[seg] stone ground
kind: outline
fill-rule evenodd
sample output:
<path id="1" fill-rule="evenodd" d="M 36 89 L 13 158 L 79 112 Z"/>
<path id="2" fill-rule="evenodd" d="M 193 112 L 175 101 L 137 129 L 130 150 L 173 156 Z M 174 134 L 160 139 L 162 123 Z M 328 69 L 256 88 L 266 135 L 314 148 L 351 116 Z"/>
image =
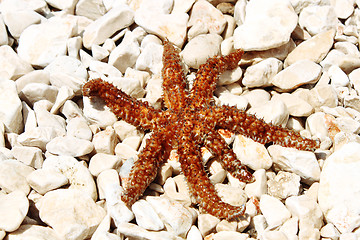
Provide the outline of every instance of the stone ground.
<path id="1" fill-rule="evenodd" d="M 351 240 L 360 238 L 360 57 L 359 46 L 360 12 L 358 0 L 326 0 L 322 1 L 288 0 L 198 0 L 1 0 L 0 8 L 0 239 L 69 239 L 73 240 L 88 239 L 187 239 L 191 240 L 252 239 L 332 239 Z M 197 68 L 210 56 L 221 54 L 225 55 L 238 48 L 243 48 L 246 52 L 238 68 L 221 76 L 214 98 L 217 104 L 234 105 L 270 122 L 300 131 L 304 136 L 321 140 L 321 148 L 312 153 L 274 145 L 266 147 L 242 136 L 223 131 L 221 133 L 243 163 L 253 170 L 257 181 L 246 185 L 231 177 L 205 149 L 203 156 L 214 184 L 223 200 L 234 205 L 246 204 L 246 215 L 237 221 L 225 221 L 200 212 L 192 202 L 174 152 L 146 192 L 146 197 L 136 202 L 130 210 L 125 207 L 119 197 L 132 165 L 147 135 L 115 117 L 101 102 L 95 102 L 81 96 L 81 87 L 87 80 L 100 77 L 113 83 L 131 96 L 142 99 L 159 108 L 161 102 L 162 40 L 165 36 L 180 49 L 189 82 L 193 80 Z"/>

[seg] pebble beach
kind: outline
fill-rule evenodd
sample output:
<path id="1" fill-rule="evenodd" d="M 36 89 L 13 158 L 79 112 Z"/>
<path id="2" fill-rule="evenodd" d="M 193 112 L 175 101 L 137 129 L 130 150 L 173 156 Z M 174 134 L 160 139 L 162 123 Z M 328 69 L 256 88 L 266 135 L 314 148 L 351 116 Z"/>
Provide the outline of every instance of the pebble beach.
<path id="1" fill-rule="evenodd" d="M 360 0 L 354 0 L 122 0 L 0 0 L 0 240 L 182 240 L 355 240 L 360 238 L 360 58 L 359 44 L 360 22 Z M 151 133 L 142 131 L 115 116 L 103 101 L 82 96 L 82 87 L 88 80 L 100 78 L 111 83 L 132 97 L 147 102 L 156 109 L 163 108 L 161 71 L 162 69 L 163 39 L 167 39 L 179 49 L 186 80 L 191 89 L 197 70 L 209 57 L 229 54 L 237 49 L 245 50 L 238 67 L 221 75 L 214 93 L 214 104 L 234 106 L 267 122 L 300 132 L 301 136 L 319 141 L 320 147 L 314 151 L 302 151 L 277 145 L 263 145 L 241 135 L 220 128 L 219 132 L 242 163 L 248 167 L 256 179 L 253 183 L 245 184 L 229 174 L 207 148 L 202 148 L 202 159 L 211 181 L 224 202 L 237 206 L 246 206 L 245 215 L 239 219 L 229 221 L 217 218 L 201 210 L 189 192 L 175 149 L 141 198 L 129 209 L 120 198 L 133 166 Z"/>

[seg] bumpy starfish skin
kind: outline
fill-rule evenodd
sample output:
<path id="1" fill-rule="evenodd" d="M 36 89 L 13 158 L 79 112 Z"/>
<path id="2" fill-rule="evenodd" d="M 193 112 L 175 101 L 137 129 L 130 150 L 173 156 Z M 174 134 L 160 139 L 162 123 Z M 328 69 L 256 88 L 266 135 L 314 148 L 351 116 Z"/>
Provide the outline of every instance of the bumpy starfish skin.
<path id="1" fill-rule="evenodd" d="M 100 79 L 91 80 L 83 86 L 83 95 L 91 97 L 97 96 L 103 99 L 108 107 L 120 118 L 144 130 L 152 130 L 151 137 L 146 141 L 146 145 L 140 154 L 131 171 L 127 185 L 121 199 L 130 207 L 143 193 L 147 187 L 154 179 L 160 166 L 169 156 L 171 149 L 177 149 L 180 163 L 191 193 L 196 199 L 203 210 L 219 218 L 233 219 L 243 215 L 245 210 L 245 206 L 233 206 L 222 201 L 218 195 L 206 172 L 202 161 L 200 148 L 204 146 L 216 157 L 220 160 L 223 167 L 235 177 L 244 182 L 250 182 L 254 181 L 252 174 L 243 166 L 218 132 L 217 129 L 226 129 L 246 136 L 263 144 L 272 142 L 287 147 L 292 147 L 302 150 L 314 150 L 319 144 L 313 140 L 304 138 L 296 132 L 266 123 L 234 107 L 213 105 L 213 95 L 219 75 L 226 70 L 235 68 L 244 52 L 240 49 L 225 57 L 219 56 L 211 58 L 199 68 L 192 88 L 189 92 L 184 76 L 178 51 L 166 40 L 164 46 L 162 75 L 163 79 L 163 98 L 166 109 L 162 110 L 155 109 L 147 103 L 134 99 L 115 87 L 111 84 Z"/>

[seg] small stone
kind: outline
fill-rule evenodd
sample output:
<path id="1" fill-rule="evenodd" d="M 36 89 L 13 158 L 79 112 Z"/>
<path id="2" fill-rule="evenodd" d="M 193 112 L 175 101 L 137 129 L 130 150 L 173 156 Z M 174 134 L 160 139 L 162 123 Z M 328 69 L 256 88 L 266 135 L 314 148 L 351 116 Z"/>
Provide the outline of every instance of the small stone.
<path id="1" fill-rule="evenodd" d="M 70 136 L 65 136 L 63 137 L 57 137 L 51 140 L 46 146 L 47 151 L 54 154 L 61 155 L 66 155 L 70 156 L 77 157 L 85 155 L 89 153 L 94 150 L 94 145 L 90 142 L 86 140 Z"/>
<path id="2" fill-rule="evenodd" d="M 299 228 L 298 225 L 299 225 L 299 221 L 298 217 L 294 216 L 291 217 L 291 218 L 284 222 L 284 223 L 280 228 L 279 230 L 285 234 L 288 238 L 289 239 L 297 239 L 297 236 Z"/>
<path id="3" fill-rule="evenodd" d="M 281 199 L 285 199 L 291 196 L 296 196 L 299 194 L 300 190 L 300 180 L 301 178 L 297 175 L 293 173 L 283 172 L 284 171 L 279 171 L 278 173 L 273 179 L 269 179 L 267 183 L 268 187 L 268 194 L 274 197 Z"/>
<path id="4" fill-rule="evenodd" d="M 8 11 L 3 12 L 3 15 L 4 21 L 10 33 L 14 38 L 18 39 L 23 31 L 29 26 L 35 24 L 37 24 L 41 22 L 42 16 L 36 12 L 32 10 L 28 10 Z"/>
<path id="5" fill-rule="evenodd" d="M 295 149 L 282 147 L 278 145 L 272 145 L 268 147 L 268 151 L 273 160 L 276 167 L 282 170 L 292 172 L 300 176 L 305 183 L 310 184 L 315 181 L 319 181 L 320 175 L 320 168 L 315 156 L 313 152 L 306 151 L 302 151 Z"/>
<path id="6" fill-rule="evenodd" d="M 276 75 L 272 79 L 270 82 L 275 86 L 279 88 L 284 91 L 289 91 L 294 89 L 302 85 L 307 84 L 316 83 L 320 77 L 321 71 L 321 66 L 309 60 L 300 60 L 288 67 L 281 71 Z"/>
<path id="7" fill-rule="evenodd" d="M 99 193 L 99 199 L 105 199 L 105 194 L 107 190 L 107 188 L 111 188 L 111 185 L 115 185 L 120 186 L 120 181 L 118 172 L 114 169 L 108 169 L 103 171 L 98 175 L 96 180 Z"/>
<path id="8" fill-rule="evenodd" d="M 140 53 L 140 47 L 137 39 L 136 38 L 135 34 L 131 32 L 127 32 L 124 37 L 121 43 L 110 53 L 108 63 L 114 66 L 118 69 L 123 73 L 124 73 L 127 68 L 132 67 L 134 66 Z"/>
<path id="9" fill-rule="evenodd" d="M 321 237 L 326 238 L 334 239 L 338 239 L 340 235 L 339 231 L 338 231 L 332 223 L 329 223 L 327 224 L 321 228 L 320 233 Z"/>
<path id="10" fill-rule="evenodd" d="M 11 151 L 14 157 L 19 161 L 27 165 L 36 169 L 38 169 L 42 167 L 43 160 L 42 151 L 38 148 L 34 147 L 16 146 L 14 147 L 13 147 Z"/>
<path id="11" fill-rule="evenodd" d="M 164 197 L 152 197 L 148 196 L 146 199 L 152 206 L 165 224 L 168 224 L 171 228 L 170 232 L 174 232 L 177 236 L 184 237 L 189 230 L 196 218 L 196 214 L 195 214 L 181 204 L 177 202 L 171 202 L 168 198 Z"/>
<path id="12" fill-rule="evenodd" d="M 30 186 L 39 193 L 43 195 L 48 192 L 55 189 L 59 188 L 64 185 L 68 184 L 68 178 L 61 173 L 53 169 L 38 169 L 29 174 L 26 179 Z"/>
<path id="13" fill-rule="evenodd" d="M 291 214 L 284 205 L 281 201 L 274 197 L 272 197 L 266 194 L 265 194 L 261 196 L 260 201 L 260 209 L 266 220 L 269 229 L 272 229 L 281 225 L 287 220 L 291 217 Z"/>
<path id="14" fill-rule="evenodd" d="M 27 102 L 32 105 L 33 104 L 37 101 L 42 100 L 48 100 L 53 103 L 55 102 L 57 94 L 58 94 L 58 90 L 56 87 L 41 83 L 28 83 L 21 91 L 21 93 Z"/>
<path id="15" fill-rule="evenodd" d="M 83 63 L 79 60 L 73 57 L 65 56 L 59 56 L 54 59 L 44 70 L 49 72 L 50 76 L 50 81 L 53 86 L 60 88 L 65 85 L 72 89 L 76 95 L 80 95 L 82 86 L 85 82 L 88 76 L 87 70 Z"/>
<path id="16" fill-rule="evenodd" d="M 284 240 L 288 239 L 287 237 L 283 232 L 275 230 L 266 230 L 263 234 L 263 238 L 267 240 Z"/>
<path id="17" fill-rule="evenodd" d="M 69 189 L 80 190 L 84 196 L 87 195 L 91 197 L 92 199 L 97 200 L 97 191 L 95 183 L 93 178 L 87 167 L 85 166 L 74 158 L 70 156 L 51 156 L 46 158 L 43 164 L 43 168 L 42 169 L 46 170 L 50 170 L 52 169 L 60 172 L 68 178 L 70 184 Z"/>
<path id="18" fill-rule="evenodd" d="M 328 69 L 328 73 L 331 80 L 331 84 L 336 87 L 346 87 L 349 83 L 349 79 L 345 73 L 339 67 L 335 65 L 333 65 Z"/>
<path id="19" fill-rule="evenodd" d="M 226 20 L 224 16 L 220 11 L 207 1 L 201 0 L 202 1 L 197 1 L 193 6 L 191 12 L 188 24 L 189 28 L 196 24 L 202 23 L 203 24 L 205 29 L 207 29 L 210 33 L 221 34 L 225 28 L 226 24 Z"/>
<path id="20" fill-rule="evenodd" d="M 146 201 L 141 199 L 133 204 L 131 208 L 135 216 L 136 222 L 139 226 L 144 228 L 148 230 L 157 231 L 161 230 L 165 227 L 163 223 L 151 205 L 151 204 Z"/>
<path id="21" fill-rule="evenodd" d="M 60 240 L 60 239 L 57 233 L 51 228 L 38 225 L 34 225 L 26 224 L 25 225 L 21 225 L 17 230 L 8 234 L 7 237 L 8 240 L 29 240 L 33 239 L 42 240 Z"/>
<path id="22" fill-rule="evenodd" d="M 2 93 L 0 96 L 0 120 L 5 126 L 7 132 L 21 133 L 23 126 L 22 105 L 17 93 L 15 81 L 2 79 L 0 82 L 0 92 Z M 1 53 L 1 46 L 0 49 L 0 56 L 2 56 Z M 1 64 L 1 59 L 0 62 Z"/>
<path id="23" fill-rule="evenodd" d="M 12 232 L 19 228 L 26 215 L 28 211 L 29 206 L 29 202 L 24 192 L 20 191 L 14 191 L 10 193 L 5 195 L 0 195 L 0 229 L 4 230 L 8 232 Z"/>
<path id="24" fill-rule="evenodd" d="M 359 219 L 358 210 L 359 206 L 356 202 L 357 196 L 359 193 L 359 186 L 352 183 L 357 182 L 359 165 L 360 160 L 359 155 L 360 144 L 355 142 L 351 142 L 346 144 L 327 158 L 323 167 L 323 170 L 320 177 L 320 183 L 318 195 L 318 200 L 327 222 L 335 225 L 335 226 L 341 233 L 350 232 L 359 227 Z"/>
<path id="25" fill-rule="evenodd" d="M 205 236 L 215 231 L 216 224 L 217 225 L 220 221 L 221 220 L 209 214 L 200 214 L 198 217 L 198 223 L 199 231 L 201 232 L 202 236 Z"/>
<path id="26" fill-rule="evenodd" d="M 314 109 L 310 104 L 301 98 L 293 94 L 285 93 L 280 94 L 274 95 L 272 99 L 280 100 L 285 104 L 288 111 L 289 111 L 289 115 L 297 117 L 301 117 L 308 116 L 313 113 Z"/>
<path id="27" fill-rule="evenodd" d="M 247 199 L 247 196 L 245 192 L 242 188 L 230 186 L 228 184 L 224 184 L 218 183 L 216 184 L 215 185 L 215 189 L 217 190 L 218 194 L 224 202 L 228 203 L 234 206 L 241 206 L 245 204 Z"/>
<path id="28" fill-rule="evenodd" d="M 247 109 L 248 103 L 247 99 L 246 98 L 242 96 L 238 96 L 227 91 L 225 91 L 221 93 L 220 92 L 219 99 L 222 105 L 231 106 L 235 106 L 236 108 L 244 110 Z"/>
<path id="29" fill-rule="evenodd" d="M 101 207 L 95 204 L 94 200 L 88 195 L 82 193 L 84 192 L 74 189 L 58 189 L 47 193 L 41 200 L 39 207 L 39 215 L 42 221 L 50 226 L 61 236 L 66 239 L 72 240 L 85 239 L 91 236 L 106 214 L 105 210 Z"/>
<path id="30" fill-rule="evenodd" d="M 248 111 L 249 114 L 252 114 L 268 123 L 271 123 L 275 125 L 285 126 L 287 122 L 289 117 L 289 113 L 286 106 L 282 101 L 275 99 L 271 99 L 270 101 L 266 102 L 262 105 L 250 108 Z"/>
<path id="31" fill-rule="evenodd" d="M 315 35 L 321 32 L 326 31 L 332 29 L 336 29 L 336 26 L 338 22 L 334 8 L 331 6 L 308 6 L 301 11 L 299 17 L 299 25 L 306 30 L 312 35 Z"/>
<path id="32" fill-rule="evenodd" d="M 261 196 L 262 195 L 267 193 L 267 179 L 265 169 L 259 169 L 254 172 L 253 175 L 255 178 L 255 182 L 247 184 L 246 183 L 245 190 L 245 191 L 248 197 L 255 197 L 260 198 Z"/>
<path id="33" fill-rule="evenodd" d="M 119 157 L 117 156 L 104 153 L 97 153 L 92 157 L 91 157 L 89 165 L 89 170 L 92 175 L 97 177 L 101 172 L 110 169 L 117 169 L 121 163 L 121 161 Z"/>
<path id="34" fill-rule="evenodd" d="M 118 78 L 122 77 L 122 72 L 121 74 L 120 70 L 113 66 L 103 62 L 97 61 L 91 61 L 89 67 L 90 71 L 94 72 L 99 75 L 100 78 L 105 79 L 108 77 L 111 78 Z M 92 76 L 91 78 L 93 78 Z"/>
<path id="35" fill-rule="evenodd" d="M 156 11 L 150 11 L 150 8 L 144 7 L 137 10 L 135 14 L 135 23 L 146 30 L 147 32 L 158 36 L 162 38 L 168 38 L 168 40 L 180 48 L 184 44 L 186 36 L 187 25 L 189 16 L 185 13 L 177 12 L 170 14 L 162 12 Z"/>
<path id="36" fill-rule="evenodd" d="M 178 175 L 174 177 L 167 178 L 164 185 L 163 186 L 165 194 L 170 198 L 183 203 L 188 206 L 192 205 L 191 204 L 191 200 L 189 190 L 187 185 L 185 179 L 184 175 Z"/>
<path id="37" fill-rule="evenodd" d="M 235 138 L 233 145 L 233 150 L 236 155 L 241 162 L 243 164 L 254 170 L 263 169 L 267 169 L 271 167 L 272 163 L 272 161 L 266 149 L 262 144 L 258 143 L 251 139 L 238 134 Z"/>
<path id="38" fill-rule="evenodd" d="M 217 83 L 218 87 L 220 85 L 228 85 L 236 82 L 241 79 L 242 73 L 242 69 L 239 67 L 236 68 L 230 71 L 226 71 L 220 75 L 219 79 Z"/>
<path id="39" fill-rule="evenodd" d="M 73 89 L 67 86 L 64 86 L 60 87 L 58 94 L 56 97 L 56 100 L 50 111 L 50 113 L 57 114 L 59 110 L 67 100 L 71 99 L 75 95 Z"/>
<path id="40" fill-rule="evenodd" d="M 113 220 L 115 224 L 115 226 L 119 227 L 122 223 L 126 223 L 131 221 L 135 218 L 133 213 L 125 204 L 121 199 L 121 195 L 123 191 L 122 187 L 119 185 L 112 184 L 105 187 L 105 196 L 107 209 L 107 213 L 110 215 Z"/>
<path id="41" fill-rule="evenodd" d="M 116 136 L 115 131 L 112 127 L 108 127 L 103 131 L 99 132 L 94 135 L 92 142 L 94 145 L 95 150 L 97 153 L 114 154 L 114 150 L 117 143 L 117 139 Z"/>
<path id="42" fill-rule="evenodd" d="M 287 198 L 285 202 L 287 207 L 293 216 L 299 217 L 299 237 L 304 239 L 312 236 L 313 234 L 318 235 L 320 227 L 323 225 L 323 220 L 322 222 L 323 215 L 321 210 L 319 206 L 316 201 L 310 198 L 305 195 L 299 196 L 294 196 Z"/>
<path id="43" fill-rule="evenodd" d="M 246 5 L 246 14 L 244 22 L 235 29 L 234 36 L 234 46 L 236 49 L 241 48 L 247 51 L 258 50 L 266 50 L 278 47 L 289 42 L 291 33 L 295 29 L 297 22 L 297 16 L 290 4 L 290 2 L 279 1 L 273 2 L 262 0 L 255 0 L 257 1 L 252 1 Z M 277 12 L 276 16 L 272 13 Z"/>
<path id="44" fill-rule="evenodd" d="M 125 160 L 131 158 L 133 158 L 137 159 L 137 154 L 139 153 L 130 146 L 126 144 L 122 143 L 118 143 L 115 148 L 115 153 L 120 159 Z"/>
<path id="45" fill-rule="evenodd" d="M 308 100 L 307 102 L 309 103 L 316 109 L 322 106 L 332 107 L 336 107 L 338 104 L 338 99 L 337 94 L 335 90 L 331 85 L 327 84 L 325 85 L 316 85 L 316 87 L 310 90 L 308 96 Z M 297 96 L 302 97 L 300 96 L 304 94 L 300 94 Z"/>
<path id="46" fill-rule="evenodd" d="M 68 136 L 72 136 L 77 138 L 86 140 L 91 141 L 92 137 L 92 132 L 87 123 L 83 118 L 79 117 L 76 117 L 69 120 L 66 127 L 67 133 Z"/>
<path id="47" fill-rule="evenodd" d="M 35 24 L 30 26 L 24 30 L 20 36 L 19 41 L 19 45 L 17 49 L 19 56 L 26 61 L 34 65 L 44 67 L 54 60 L 57 56 L 66 55 L 66 48 L 67 40 L 74 34 L 76 27 L 76 23 L 73 19 L 64 17 L 53 17 L 40 24 Z"/>
<path id="48" fill-rule="evenodd" d="M 257 87 L 266 87 L 271 85 L 270 80 L 281 70 L 283 65 L 281 61 L 275 58 L 269 58 L 262 61 L 247 68 L 245 72 L 244 77 L 242 80 L 242 84 L 250 88 Z"/>
<path id="49" fill-rule="evenodd" d="M 79 58 L 79 52 L 82 46 L 82 38 L 79 36 L 75 37 L 73 37 L 68 39 L 66 45 L 67 43 L 67 48 L 68 56 L 76 58 Z"/>
<path id="50" fill-rule="evenodd" d="M 83 97 L 83 102 L 84 106 L 83 111 L 84 115 L 89 119 L 91 123 L 93 123 L 97 124 L 100 128 L 104 128 L 113 124 L 117 121 L 117 118 L 113 112 L 106 106 L 105 106 L 104 102 L 94 101 L 96 100 L 91 100 L 87 97 Z"/>
<path id="51" fill-rule="evenodd" d="M 262 89 L 255 89 L 244 93 L 242 96 L 244 96 L 248 101 L 250 106 L 253 107 L 258 107 L 263 105 L 270 100 L 271 97 L 269 93 L 266 91 Z"/>
<path id="52" fill-rule="evenodd" d="M 187 238 L 185 239 L 190 240 L 203 240 L 202 236 L 198 228 L 194 225 L 190 228 L 190 229 L 187 235 Z"/>
<path id="53" fill-rule="evenodd" d="M 0 45 L 8 45 L 9 41 L 8 42 L 8 37 L 6 27 L 3 20 L 3 17 L 0 17 Z M 4 235 L 5 237 L 5 232 Z M 0 237 L 1 239 L 1 234 Z"/>
<path id="54" fill-rule="evenodd" d="M 341 19 L 346 19 L 353 13 L 354 9 L 354 2 L 349 0 L 342 1 L 336 0 L 332 0 L 331 2 L 330 0 L 331 7 L 332 5 L 334 9 L 337 17 Z"/>
<path id="55" fill-rule="evenodd" d="M 119 4 L 118 6 L 111 9 L 105 14 L 87 26 L 83 34 L 83 43 L 85 48 L 90 49 L 93 44 L 99 45 L 105 42 L 105 40 L 112 36 L 116 32 L 129 26 L 134 22 L 134 13 L 130 7 L 124 4 Z"/>
<path id="56" fill-rule="evenodd" d="M 17 139 L 19 143 L 23 145 L 23 146 L 36 147 L 40 148 L 43 151 L 47 150 L 46 149 L 46 144 L 52 140 L 54 138 L 58 136 L 58 132 L 54 129 L 51 127 L 35 127 L 20 134 Z"/>
<path id="57" fill-rule="evenodd" d="M 32 71 L 34 71 L 33 70 L 32 66 L 21 58 L 19 56 L 10 46 L 6 45 L 2 46 L 0 46 L 0 70 L 1 74 L 0 76 L 3 78 L 10 79 L 14 80 Z"/>
<path id="58" fill-rule="evenodd" d="M 321 32 L 317 34 L 311 38 L 299 44 L 287 57 L 284 64 L 286 67 L 295 63 L 300 60 L 307 59 L 316 63 L 320 63 L 325 57 L 328 53 L 332 46 L 334 42 L 335 30 L 331 28 L 331 30 Z"/>
<path id="59" fill-rule="evenodd" d="M 183 59 L 187 66 L 193 68 L 198 69 L 200 65 L 205 63 L 208 58 L 220 54 L 220 46 L 222 39 L 219 35 L 215 34 L 202 34 L 190 40 L 181 53 Z"/>
<path id="60" fill-rule="evenodd" d="M 102 16 L 106 13 L 106 9 L 102 1 L 94 0 L 89 1 L 87 0 L 81 0 L 76 4 L 75 13 L 76 15 L 80 16 L 84 16 L 94 21 Z"/>
<path id="61" fill-rule="evenodd" d="M 0 161 L 0 186 L 5 192 L 9 193 L 15 191 L 21 191 L 27 195 L 28 193 L 29 195 L 30 189 L 28 182 L 27 184 L 26 178 L 34 169 L 18 161 L 14 160 L 2 160 L 4 161 Z"/>
<path id="62" fill-rule="evenodd" d="M 162 65 L 162 60 L 163 46 L 157 43 L 151 42 L 149 42 L 142 50 L 140 55 L 139 56 L 136 61 L 136 67 L 134 67 L 138 70 L 145 71 L 149 71 L 153 73 L 154 74 L 159 74 L 161 73 Z M 148 86 L 149 84 L 151 82 L 148 82 Z"/>

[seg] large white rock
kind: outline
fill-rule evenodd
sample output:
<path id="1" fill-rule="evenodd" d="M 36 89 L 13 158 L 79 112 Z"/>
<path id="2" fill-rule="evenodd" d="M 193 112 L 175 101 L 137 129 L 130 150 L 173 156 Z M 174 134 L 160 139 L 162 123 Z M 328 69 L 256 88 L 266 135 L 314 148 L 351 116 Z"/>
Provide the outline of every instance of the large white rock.
<path id="1" fill-rule="evenodd" d="M 133 204 L 131 208 L 135 216 L 136 221 L 139 226 L 144 228 L 148 230 L 157 231 L 164 229 L 164 225 L 160 218 L 153 208 L 150 203 L 142 199 Z"/>
<path id="2" fill-rule="evenodd" d="M 29 174 L 26 179 L 30 186 L 40 194 L 44 194 L 51 190 L 57 189 L 58 188 L 64 185 L 68 184 L 68 178 L 60 172 L 54 169 L 38 169 Z"/>
<path id="3" fill-rule="evenodd" d="M 81 190 L 84 195 L 89 195 L 92 199 L 97 200 L 97 191 L 95 183 L 93 178 L 87 167 L 85 167 L 82 163 L 78 161 L 74 158 L 70 156 L 51 156 L 46 158 L 43 164 L 43 168 L 44 170 L 48 169 L 52 169 L 60 172 L 68 178 L 70 184 L 69 189 Z"/>
<path id="4" fill-rule="evenodd" d="M 94 202 L 89 195 L 85 194 L 81 191 L 74 189 L 59 189 L 46 193 L 38 204 L 39 208 L 39 215 L 42 221 L 50 226 L 61 236 L 65 239 L 74 240 L 81 240 L 89 238 L 91 236 L 106 214 L 105 210 Z"/>
<path id="5" fill-rule="evenodd" d="M 32 10 L 22 10 L 18 11 L 6 11 L 3 13 L 4 19 L 4 21 L 7 26 L 9 31 L 14 38 L 18 39 L 24 29 L 33 24 L 37 24 L 41 22 L 42 17 L 41 15 Z"/>
<path id="6" fill-rule="evenodd" d="M 134 13 L 130 7 L 124 4 L 119 4 L 117 7 L 113 8 L 104 15 L 99 18 L 90 24 L 86 27 L 83 36 L 83 43 L 85 48 L 90 49 L 93 44 L 98 45 L 104 43 L 106 39 L 110 37 L 116 32 L 131 25 L 134 21 Z"/>
<path id="7" fill-rule="evenodd" d="M 16 85 L 14 81 L 2 79 L 0 82 L 0 121 L 4 123 L 7 132 L 14 132 L 19 134 L 22 130 L 23 127 L 22 106 L 20 99 L 17 94 Z M 0 57 L 1 55 L 1 48 L 0 50 Z"/>
<path id="8" fill-rule="evenodd" d="M 19 57 L 16 53 L 10 46 L 6 45 L 0 47 L 0 75 L 1 77 L 14 80 L 32 71 L 33 71 L 33 69 L 30 64 Z"/>
<path id="9" fill-rule="evenodd" d="M 77 157 L 85 155 L 91 152 L 94 148 L 94 146 L 90 141 L 70 136 L 65 136 L 63 137 L 57 137 L 51 140 L 46 146 L 47 151 L 48 151 L 53 154 L 69 156 Z"/>
<path id="10" fill-rule="evenodd" d="M 246 14 L 244 23 L 235 29 L 234 36 L 234 46 L 236 49 L 241 48 L 246 51 L 257 50 L 266 50 L 278 47 L 287 43 L 290 39 L 290 35 L 295 28 L 297 23 L 297 16 L 291 5 L 288 1 L 277 0 L 275 1 L 257 0 L 248 2 L 246 6 Z"/>
<path id="11" fill-rule="evenodd" d="M 8 232 L 7 239 L 10 240 L 35 240 L 33 239 L 40 240 L 61 240 L 57 233 L 51 228 L 38 225 L 34 225 L 26 224 L 25 225 L 21 225 L 16 231 L 9 233 Z"/>
<path id="12" fill-rule="evenodd" d="M 291 217 L 291 213 L 289 211 L 280 200 L 274 197 L 265 194 L 261 196 L 260 201 L 260 209 L 265 218 L 269 228 L 270 229 L 280 226 L 282 224 Z"/>
<path id="13" fill-rule="evenodd" d="M 68 39 L 75 33 L 77 25 L 73 18 L 59 17 L 53 17 L 40 24 L 32 25 L 25 29 L 20 36 L 19 41 L 19 45 L 17 49 L 18 53 L 20 57 L 33 65 L 38 66 L 44 67 L 52 61 L 58 56 L 65 55 L 66 53 L 66 44 Z"/>
<path id="14" fill-rule="evenodd" d="M 320 183 L 319 188 L 318 199 L 320 207 L 323 212 L 327 222 L 334 224 L 341 233 L 351 232 L 360 226 L 360 208 L 358 202 L 360 195 L 360 185 L 356 183 L 360 181 L 359 177 L 360 165 L 360 144 L 355 142 L 351 142 L 346 144 L 341 148 L 333 153 L 325 162 L 320 178 Z"/>
<path id="15" fill-rule="evenodd" d="M 28 211 L 29 206 L 29 202 L 24 192 L 20 191 L 14 191 L 6 195 L 0 195 L 0 228 L 8 232 L 12 232 L 19 228 L 26 215 Z"/>

